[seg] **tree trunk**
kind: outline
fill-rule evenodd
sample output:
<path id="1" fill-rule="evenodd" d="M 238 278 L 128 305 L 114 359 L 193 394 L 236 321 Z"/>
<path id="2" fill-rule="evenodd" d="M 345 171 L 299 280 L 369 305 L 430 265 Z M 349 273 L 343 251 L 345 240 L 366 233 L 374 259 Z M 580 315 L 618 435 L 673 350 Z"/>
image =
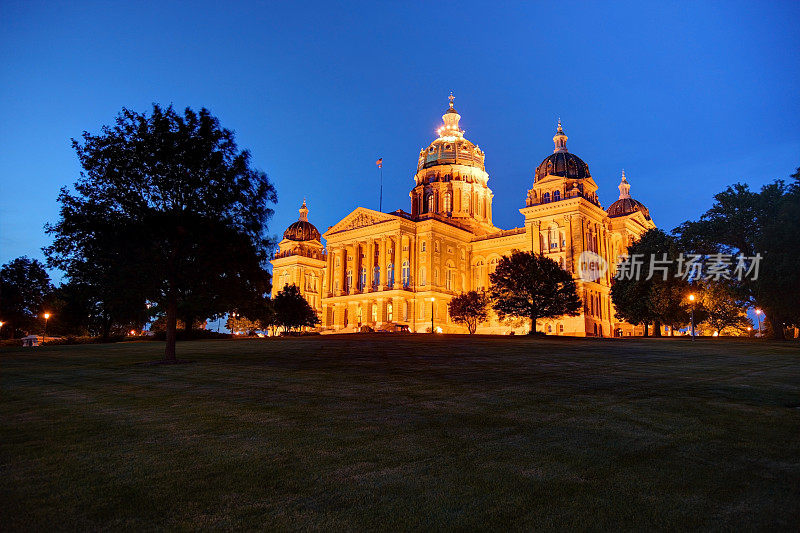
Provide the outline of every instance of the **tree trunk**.
<path id="1" fill-rule="evenodd" d="M 655 323 L 654 321 L 654 337 L 662 337 L 661 330 L 661 323 L 656 321 Z"/>
<path id="2" fill-rule="evenodd" d="M 650 323 L 646 322 L 644 324 L 644 337 L 649 337 L 649 324 Z"/>
<path id="3" fill-rule="evenodd" d="M 185 320 L 184 327 L 185 340 L 189 339 L 193 330 L 194 316 L 185 316 L 184 319 Z"/>
<path id="4" fill-rule="evenodd" d="M 177 318 L 177 298 L 173 293 L 167 296 L 168 299 L 166 309 L 166 342 L 164 359 L 168 362 L 176 362 L 176 340 Z"/>
<path id="5" fill-rule="evenodd" d="M 529 332 L 529 335 L 535 335 L 537 331 L 536 328 L 536 317 L 531 316 L 531 328 Z"/>
<path id="6" fill-rule="evenodd" d="M 111 319 L 107 317 L 104 317 L 102 323 L 102 329 L 101 338 L 104 343 L 109 341 L 110 335 L 110 331 L 112 323 Z"/>

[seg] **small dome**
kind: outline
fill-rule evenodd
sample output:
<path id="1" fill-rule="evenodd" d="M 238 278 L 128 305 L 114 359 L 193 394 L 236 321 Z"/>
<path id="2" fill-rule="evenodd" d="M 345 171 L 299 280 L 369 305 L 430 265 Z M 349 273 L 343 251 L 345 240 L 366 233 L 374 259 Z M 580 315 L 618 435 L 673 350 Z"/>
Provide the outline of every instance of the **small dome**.
<path id="1" fill-rule="evenodd" d="M 544 159 L 536 169 L 535 174 L 535 181 L 542 179 L 548 175 L 553 175 L 563 177 L 570 179 L 579 179 L 592 178 L 588 166 L 581 158 L 569 152 L 564 151 L 560 151 L 552 154 Z"/>
<path id="2" fill-rule="evenodd" d="M 321 234 L 314 225 L 307 221 L 296 221 L 289 226 L 283 234 L 284 238 L 295 241 L 302 241 L 321 240 Z"/>
<path id="3" fill-rule="evenodd" d="M 649 210 L 641 202 L 629 197 L 627 198 L 622 198 L 611 204 L 607 210 L 609 217 L 618 217 L 632 214 L 638 211 L 642 212 L 646 219 L 650 220 Z"/>
<path id="4" fill-rule="evenodd" d="M 312 241 L 314 240 L 321 241 L 321 234 L 314 225 L 309 222 L 307 217 L 308 213 L 305 198 L 298 213 L 300 213 L 299 220 L 291 224 L 286 230 L 283 235 L 285 239 L 296 241 Z"/>

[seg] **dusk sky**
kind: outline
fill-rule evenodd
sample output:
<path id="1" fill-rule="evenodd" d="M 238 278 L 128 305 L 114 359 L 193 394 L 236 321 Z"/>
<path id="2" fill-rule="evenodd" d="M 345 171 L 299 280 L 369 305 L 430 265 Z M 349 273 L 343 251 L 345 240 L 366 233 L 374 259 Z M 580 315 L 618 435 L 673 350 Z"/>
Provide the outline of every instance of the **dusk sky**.
<path id="1" fill-rule="evenodd" d="M 620 171 L 625 168 L 633 197 L 645 203 L 659 227 L 668 230 L 710 208 L 713 194 L 740 180 L 755 188 L 792 173 L 800 161 L 800 2 L 573 3 L 552 1 L 521 4 L 471 3 L 380 4 L 197 2 L 3 2 L 0 6 L 0 74 L 0 263 L 24 255 L 43 259 L 41 247 L 50 243 L 43 224 L 57 221 L 59 187 L 75 182 L 80 169 L 69 139 L 112 122 L 123 106 L 146 112 L 153 102 L 210 109 L 252 154 L 254 166 L 266 172 L 277 187 L 279 202 L 269 230 L 278 236 L 294 220 L 303 197 L 308 199 L 311 220 L 322 232 L 358 206 L 378 208 L 377 157 L 384 158 L 384 210 L 410 209 L 409 198 L 419 150 L 434 139 L 451 90 L 467 137 L 485 150 L 495 225 L 505 229 L 521 225 L 524 202 L 536 166 L 550 153 L 557 118 L 561 116 L 570 150 L 589 164 L 604 208 L 617 199 Z"/>

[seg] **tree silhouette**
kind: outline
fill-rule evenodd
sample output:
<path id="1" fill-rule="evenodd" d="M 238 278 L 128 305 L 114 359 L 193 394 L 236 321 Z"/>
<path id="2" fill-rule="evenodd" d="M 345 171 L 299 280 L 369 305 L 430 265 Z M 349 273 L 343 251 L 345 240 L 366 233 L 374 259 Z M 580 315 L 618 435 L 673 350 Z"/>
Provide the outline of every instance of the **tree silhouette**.
<path id="1" fill-rule="evenodd" d="M 104 126 L 100 134 L 83 133 L 82 142 L 72 140 L 83 170 L 73 192 L 63 187 L 59 199 L 61 206 L 59 222 L 46 228 L 54 237 L 54 243 L 46 250 L 52 263 L 97 290 L 99 299 L 109 303 L 116 292 L 128 295 L 124 299 L 143 306 L 145 300 L 156 304 L 153 312 L 165 314 L 166 325 L 165 361 L 175 362 L 176 325 L 179 312 L 189 326 L 196 320 L 233 309 L 237 297 L 268 293 L 271 283 L 265 267 L 271 243 L 265 236 L 276 193 L 264 172 L 250 168 L 250 152 L 238 149 L 232 131 L 223 128 L 208 110 L 178 112 L 154 104 L 150 115 L 123 109 L 113 126 Z"/>
<path id="2" fill-rule="evenodd" d="M 452 298 L 448 304 L 449 315 L 455 323 L 467 325 L 469 334 L 474 334 L 479 323 L 483 322 L 487 319 L 489 300 L 484 294 L 476 291 L 468 291 Z"/>
<path id="3" fill-rule="evenodd" d="M 582 306 L 572 275 L 560 267 L 558 263 L 540 254 L 529 252 L 514 251 L 511 256 L 502 257 L 494 273 L 490 274 L 490 295 L 495 311 L 502 320 L 506 315 L 528 318 L 531 322 L 530 335 L 536 334 L 536 320 L 540 318 L 551 318 L 565 315 L 577 316 Z"/>

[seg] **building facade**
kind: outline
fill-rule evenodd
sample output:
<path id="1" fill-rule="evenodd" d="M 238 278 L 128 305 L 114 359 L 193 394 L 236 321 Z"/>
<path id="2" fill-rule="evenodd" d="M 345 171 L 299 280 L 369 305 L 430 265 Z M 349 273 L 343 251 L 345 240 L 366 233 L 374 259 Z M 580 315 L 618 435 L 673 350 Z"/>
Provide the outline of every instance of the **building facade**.
<path id="1" fill-rule="evenodd" d="M 320 313 L 322 332 L 355 332 L 366 326 L 377 330 L 392 324 L 405 324 L 412 331 L 466 332 L 466 328 L 451 321 L 446 308 L 450 298 L 466 290 L 488 290 L 489 276 L 501 258 L 515 250 L 540 252 L 573 274 L 584 305 L 579 316 L 538 321 L 538 330 L 551 334 L 578 336 L 631 335 L 635 327 L 616 320 L 609 292 L 617 258 L 646 231 L 655 226 L 646 207 L 629 196 L 630 186 L 623 171 L 619 199 L 604 211 L 597 197 L 597 188 L 586 163 L 567 150 L 567 137 L 559 121 L 554 139 L 554 151 L 536 167 L 533 184 L 520 211 L 524 224 L 504 231 L 492 223 L 492 195 L 483 150 L 463 136 L 452 95 L 436 139 L 420 152 L 411 195 L 410 211 L 381 212 L 359 207 L 321 235 L 308 220 L 305 200 L 298 221 L 287 228 L 273 263 L 274 293 L 287 284 L 297 284 L 311 305 Z M 495 334 L 526 333 L 530 327 L 527 319 L 501 321 L 494 315 L 476 331 Z"/>

